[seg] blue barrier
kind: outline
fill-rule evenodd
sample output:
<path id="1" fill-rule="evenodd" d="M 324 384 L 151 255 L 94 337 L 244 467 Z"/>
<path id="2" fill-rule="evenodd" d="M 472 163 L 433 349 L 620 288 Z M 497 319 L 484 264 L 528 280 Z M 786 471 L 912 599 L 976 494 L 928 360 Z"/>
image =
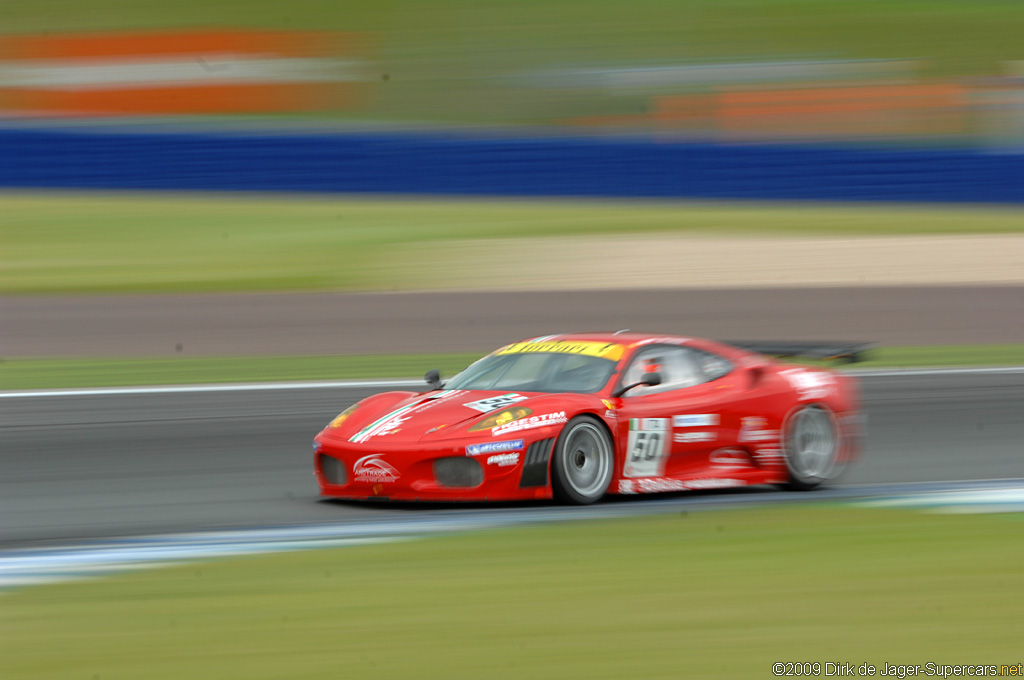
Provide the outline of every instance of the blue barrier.
<path id="1" fill-rule="evenodd" d="M 643 197 L 664 198 L 910 201 L 1024 203 L 1024 154 L 990 154 L 975 150 L 924 150 L 768 145 L 691 144 L 640 140 L 540 137 L 479 138 L 446 133 L 330 134 L 265 134 L 218 132 L 141 132 L 78 128 L 52 129 L 28 127 L 0 129 L 0 187 L 269 191 L 513 196 Z"/>

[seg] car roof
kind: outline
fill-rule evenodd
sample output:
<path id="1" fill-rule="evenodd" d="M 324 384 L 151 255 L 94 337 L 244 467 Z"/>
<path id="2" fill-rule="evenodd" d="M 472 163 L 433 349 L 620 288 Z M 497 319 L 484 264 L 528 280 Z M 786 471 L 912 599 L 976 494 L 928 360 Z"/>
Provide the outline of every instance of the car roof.
<path id="1" fill-rule="evenodd" d="M 528 342 L 565 342 L 582 341 L 612 343 L 633 346 L 641 342 L 653 342 L 662 341 L 672 344 L 689 344 L 692 339 L 688 337 L 659 334 L 640 333 L 628 331 L 617 331 L 615 332 L 595 332 L 555 334 L 523 339 L 517 342 L 523 343 Z"/>

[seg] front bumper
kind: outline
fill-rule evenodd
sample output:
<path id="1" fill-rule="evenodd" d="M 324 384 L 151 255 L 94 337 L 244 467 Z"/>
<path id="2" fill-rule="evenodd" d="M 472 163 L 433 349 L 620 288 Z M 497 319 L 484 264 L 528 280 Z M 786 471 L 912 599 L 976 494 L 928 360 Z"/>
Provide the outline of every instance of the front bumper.
<path id="1" fill-rule="evenodd" d="M 545 499 L 552 496 L 549 480 L 550 453 L 555 441 L 553 435 L 522 442 L 522 446 L 515 449 L 469 455 L 466 448 L 475 441 L 409 445 L 393 444 L 358 444 L 326 438 L 317 438 L 314 468 L 321 495 L 334 498 L 418 501 L 455 501 Z"/>

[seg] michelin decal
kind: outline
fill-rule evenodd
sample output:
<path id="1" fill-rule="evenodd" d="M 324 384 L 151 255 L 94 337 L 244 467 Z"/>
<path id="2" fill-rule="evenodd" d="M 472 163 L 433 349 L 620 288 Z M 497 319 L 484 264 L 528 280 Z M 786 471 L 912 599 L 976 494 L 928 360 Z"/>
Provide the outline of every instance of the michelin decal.
<path id="1" fill-rule="evenodd" d="M 483 455 L 500 453 L 523 450 L 524 444 L 524 439 L 496 442 L 490 442 L 477 444 L 467 445 L 466 450 L 466 456 L 472 456 Z"/>

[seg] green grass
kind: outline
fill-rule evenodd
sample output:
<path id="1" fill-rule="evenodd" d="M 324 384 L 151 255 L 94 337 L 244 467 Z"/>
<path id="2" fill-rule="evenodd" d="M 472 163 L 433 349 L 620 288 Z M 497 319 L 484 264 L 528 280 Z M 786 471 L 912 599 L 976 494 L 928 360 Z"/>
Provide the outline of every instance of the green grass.
<path id="1" fill-rule="evenodd" d="M 253 196 L 176 194 L 171 196 L 57 193 L 0 194 L 0 293 L 347 290 L 445 287 L 445 273 L 433 262 L 417 256 L 419 246 L 471 239 L 600 234 L 654 233 L 843 235 L 1024 233 L 1024 211 L 1018 208 L 810 205 L 612 201 L 603 202 L 325 198 L 269 198 Z"/>
<path id="2" fill-rule="evenodd" d="M 911 664 L 1017 664 L 1020 600 L 1009 595 L 1024 590 L 1024 523 L 1019 515 L 936 515 L 830 506 L 779 507 L 746 510 L 688 513 L 620 520 L 561 524 L 441 537 L 421 541 L 256 557 L 139 572 L 94 581 L 27 588 L 3 594 L 0 610 L 0 656 L 6 677 L 28 680 L 39 678 L 245 678 L 596 678 L 771 677 L 772 662 L 787 661 Z"/>
<path id="3" fill-rule="evenodd" d="M 482 354 L 427 354 L 413 355 L 246 357 L 190 357 L 111 359 L 10 359 L 0 362 L 0 389 L 37 389 L 44 388 L 174 384 L 357 379 L 419 377 L 432 368 L 437 368 L 443 375 L 451 376 L 479 358 Z"/>
<path id="4" fill-rule="evenodd" d="M 175 3 L 122 0 L 40 0 L 28 3 L 5 3 L 3 32 L 47 32 L 207 26 L 363 31 L 368 44 L 362 53 L 373 60 L 375 85 L 357 116 L 373 118 L 529 123 L 546 123 L 567 115 L 641 112 L 647 100 L 609 94 L 598 88 L 529 88 L 513 77 L 546 69 L 764 60 L 817 59 L 914 59 L 925 76 L 968 76 L 1002 74 L 1004 62 L 1021 58 L 1019 37 L 1024 31 L 1024 8 L 1012 0 L 700 0 L 474 0 L 295 0 L 285 3 L 262 0 L 184 0 Z"/>
<path id="5" fill-rule="evenodd" d="M 72 359 L 16 358 L 0 361 L 0 390 L 243 382 L 367 379 L 378 378 L 417 378 L 432 368 L 440 369 L 442 376 L 450 377 L 480 357 L 483 353 L 451 353 L 445 354 L 340 356 L 196 357 L 133 358 L 127 359 L 76 358 Z M 868 361 L 856 364 L 856 368 L 876 368 L 944 366 L 1024 365 L 1024 345 L 999 345 L 895 347 L 880 348 L 871 354 Z"/>

